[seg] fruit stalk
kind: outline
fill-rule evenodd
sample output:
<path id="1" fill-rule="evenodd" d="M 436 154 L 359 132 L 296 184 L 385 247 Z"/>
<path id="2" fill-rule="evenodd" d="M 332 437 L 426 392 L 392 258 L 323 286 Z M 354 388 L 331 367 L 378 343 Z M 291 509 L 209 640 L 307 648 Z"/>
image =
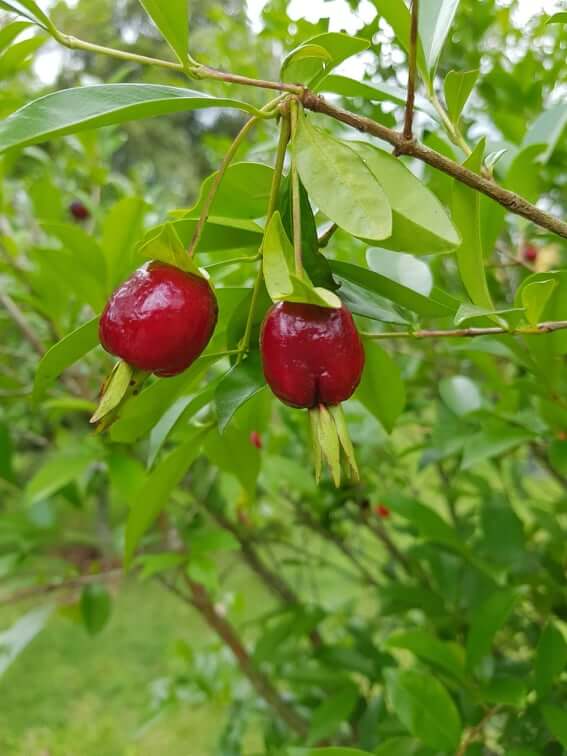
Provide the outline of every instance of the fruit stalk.
<path id="1" fill-rule="evenodd" d="M 292 99 L 290 103 L 291 130 L 292 138 L 292 162 L 291 166 L 292 198 L 293 238 L 295 269 L 297 276 L 303 280 L 304 274 L 302 251 L 301 212 L 301 206 L 299 176 L 295 155 L 295 151 L 293 147 L 297 130 L 299 114 L 299 104 L 296 99 Z"/>

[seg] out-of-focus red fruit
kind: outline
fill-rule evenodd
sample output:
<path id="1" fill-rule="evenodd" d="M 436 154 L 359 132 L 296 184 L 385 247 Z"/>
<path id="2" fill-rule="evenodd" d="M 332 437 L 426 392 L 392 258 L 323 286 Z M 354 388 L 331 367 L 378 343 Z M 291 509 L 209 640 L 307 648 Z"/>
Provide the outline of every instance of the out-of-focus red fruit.
<path id="1" fill-rule="evenodd" d="M 382 504 L 376 507 L 375 510 L 376 515 L 382 519 L 386 519 L 390 517 L 391 515 L 391 510 L 386 506 Z"/>
<path id="2" fill-rule="evenodd" d="M 252 431 L 249 438 L 250 443 L 259 450 L 262 449 L 263 445 L 262 438 L 260 434 L 256 431 Z"/>
<path id="3" fill-rule="evenodd" d="M 215 296 L 208 282 L 204 279 L 161 262 L 154 262 L 137 271 L 115 291 L 107 304 L 100 321 L 99 334 L 101 343 L 106 350 L 134 367 L 163 377 L 172 376 L 184 371 L 196 360 L 206 347 L 213 333 L 217 321 L 218 309 Z"/>
<path id="4" fill-rule="evenodd" d="M 364 350 L 351 314 L 344 305 L 336 310 L 313 305 L 283 302 L 277 304 L 270 309 L 263 323 L 261 337 L 261 352 L 265 378 L 273 392 L 280 400 L 291 406 L 301 408 L 314 408 L 321 404 L 329 406 L 337 405 L 351 396 L 360 382 L 364 365 Z"/>
<path id="5" fill-rule="evenodd" d="M 531 244 L 525 244 L 523 251 L 523 257 L 525 261 L 532 264 L 536 262 L 538 258 L 538 254 L 539 250 L 535 245 Z"/>
<path id="6" fill-rule="evenodd" d="M 91 214 L 88 208 L 80 201 L 78 200 L 71 203 L 69 207 L 69 211 L 73 218 L 78 221 L 85 221 L 89 219 Z"/>

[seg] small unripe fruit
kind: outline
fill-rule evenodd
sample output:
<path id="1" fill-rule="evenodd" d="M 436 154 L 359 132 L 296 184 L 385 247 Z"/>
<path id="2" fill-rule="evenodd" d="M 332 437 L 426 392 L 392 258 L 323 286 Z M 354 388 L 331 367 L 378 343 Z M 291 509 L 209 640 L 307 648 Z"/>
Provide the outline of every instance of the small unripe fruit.
<path id="1" fill-rule="evenodd" d="M 100 321 L 99 332 L 101 344 L 106 350 L 139 370 L 151 372 L 163 377 L 172 376 L 184 371 L 196 360 L 209 343 L 217 321 L 218 309 L 216 299 L 208 282 L 204 279 L 171 266 L 158 262 L 154 262 L 137 271 L 115 291 L 107 304 Z"/>
<path id="2" fill-rule="evenodd" d="M 351 314 L 345 306 L 335 309 L 320 307 L 315 305 L 284 302 L 277 304 L 270 309 L 263 323 L 261 337 L 261 351 L 265 378 L 273 392 L 284 403 L 297 408 L 314 408 L 321 404 L 331 406 L 341 403 L 352 395 L 360 382 L 364 365 L 364 350 Z"/>
<path id="3" fill-rule="evenodd" d="M 89 219 L 91 214 L 88 208 L 80 201 L 78 200 L 71 203 L 69 207 L 69 211 L 73 218 L 78 221 L 85 221 Z"/>
<path id="4" fill-rule="evenodd" d="M 260 434 L 256 431 L 252 431 L 249 438 L 250 444 L 259 450 L 262 449 L 263 445 L 262 438 Z"/>
<path id="5" fill-rule="evenodd" d="M 538 249 L 535 245 L 531 244 L 525 244 L 523 251 L 523 257 L 526 262 L 531 263 L 535 263 L 538 258 Z"/>

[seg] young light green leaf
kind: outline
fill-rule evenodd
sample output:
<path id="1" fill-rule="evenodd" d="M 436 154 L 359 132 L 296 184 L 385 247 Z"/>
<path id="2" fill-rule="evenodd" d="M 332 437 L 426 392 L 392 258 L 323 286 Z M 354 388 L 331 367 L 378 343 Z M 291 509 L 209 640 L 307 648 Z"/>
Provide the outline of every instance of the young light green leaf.
<path id="1" fill-rule="evenodd" d="M 87 630 L 90 635 L 95 635 L 101 632 L 107 624 L 110 617 L 112 605 L 110 596 L 106 588 L 101 584 L 92 584 L 84 587 L 81 595 L 80 606 L 83 622 Z"/>
<path id="2" fill-rule="evenodd" d="M 523 313 L 525 309 L 517 307 L 502 309 L 487 308 L 465 303 L 460 306 L 454 318 L 454 325 L 460 326 L 470 321 L 489 318 L 498 326 L 505 328 L 509 325 L 508 320 L 503 316 L 507 315 L 510 316 Z"/>
<path id="3" fill-rule="evenodd" d="M 230 422 L 239 408 L 259 392 L 265 389 L 266 384 L 263 375 L 258 352 L 254 352 L 245 360 L 235 365 L 218 386 L 215 393 L 215 400 L 219 430 L 222 433 Z"/>
<path id="4" fill-rule="evenodd" d="M 349 145 L 355 150 L 380 183 L 384 190 L 393 212 L 393 225 L 391 235 L 381 242 L 381 246 L 387 249 L 416 254 L 428 254 L 453 251 L 459 244 L 461 240 L 458 233 L 440 201 L 401 161 L 390 154 L 367 143 L 353 142 Z"/>
<path id="5" fill-rule="evenodd" d="M 539 322 L 546 307 L 558 284 L 557 280 L 551 279 L 534 281 L 526 285 L 521 292 L 521 300 L 526 312 L 526 316 L 530 324 L 534 325 Z"/>
<path id="6" fill-rule="evenodd" d="M 382 425 L 388 433 L 392 432 L 396 421 L 403 412 L 406 402 L 406 392 L 399 367 L 384 349 L 371 340 L 366 340 L 364 345 L 366 360 L 363 376 L 355 396 Z"/>
<path id="7" fill-rule="evenodd" d="M 392 211 L 386 195 L 379 181 L 353 148 L 312 125 L 306 117 L 299 120 L 299 125 L 293 147 L 301 179 L 314 203 L 332 220 L 351 235 L 374 240 L 383 240 L 392 234 Z"/>
<path id="8" fill-rule="evenodd" d="M 444 87 L 444 91 L 448 114 L 453 123 L 456 125 L 478 79 L 480 71 L 478 69 L 467 71 L 450 71 L 445 78 Z"/>
<path id="9" fill-rule="evenodd" d="M 41 9 L 34 0 L 0 0 L 0 8 L 26 18 L 53 34 L 55 27 L 49 18 Z"/>
<path id="10" fill-rule="evenodd" d="M 98 326 L 99 320 L 97 316 L 66 336 L 60 341 L 48 350 L 39 363 L 36 370 L 32 399 L 36 402 L 42 397 L 49 386 L 62 372 L 84 356 L 98 345 Z"/>
<path id="11" fill-rule="evenodd" d="M 320 287 L 313 287 L 306 275 L 301 280 L 292 272 L 294 267 L 294 249 L 285 231 L 279 211 L 276 211 L 267 227 L 263 243 L 263 268 L 266 287 L 273 302 L 282 301 L 303 302 L 329 308 L 337 308 L 341 306 L 340 300 L 335 294 Z"/>
<path id="12" fill-rule="evenodd" d="M 419 34 L 423 47 L 427 67 L 433 77 L 443 47 L 447 38 L 459 4 L 459 0 L 422 0 L 419 9 Z"/>
<path id="13" fill-rule="evenodd" d="M 104 388 L 103 393 L 96 411 L 90 421 L 93 425 L 97 423 L 116 409 L 126 396 L 132 379 L 134 374 L 134 369 L 127 363 L 121 360 L 114 367 L 109 379 Z"/>
<path id="14" fill-rule="evenodd" d="M 474 305 L 491 310 L 494 309 L 486 278 L 482 245 L 480 222 L 480 194 L 455 180 L 453 185 L 452 200 L 453 220 L 461 236 L 462 243 L 457 249 L 456 253 L 459 270 L 464 286 Z M 464 163 L 466 167 L 476 172 L 480 172 L 484 153 L 484 140 L 481 140 L 471 155 Z"/>
<path id="15" fill-rule="evenodd" d="M 393 710 L 409 732 L 431 748 L 443 751 L 454 752 L 460 741 L 462 730 L 460 715 L 452 699 L 446 689 L 435 677 L 412 669 L 402 670 L 387 669 L 385 674 L 388 697 Z"/>
<path id="16" fill-rule="evenodd" d="M 175 227 L 172 223 L 166 223 L 157 229 L 157 233 L 139 245 L 138 251 L 141 257 L 146 260 L 157 260 L 178 268 L 193 275 L 203 278 L 203 272 L 199 269 L 194 260 L 188 253 L 177 233 Z"/>
<path id="17" fill-rule="evenodd" d="M 486 656 L 490 654 L 493 641 L 496 634 L 506 622 L 512 613 L 519 599 L 517 592 L 511 589 L 498 589 L 489 596 L 480 607 L 475 607 L 467 640 L 467 661 L 470 669 L 474 669 L 482 660 Z"/>
<path id="18" fill-rule="evenodd" d="M 126 524 L 125 547 L 125 564 L 129 565 L 136 549 L 141 539 L 167 504 L 169 496 L 173 490 L 182 480 L 200 451 L 201 445 L 206 431 L 199 428 L 192 430 L 188 438 L 158 464 L 150 474 L 140 490 L 135 492 L 132 497 L 132 507 Z"/>
<path id="19" fill-rule="evenodd" d="M 479 390 L 477 384 L 467 377 L 458 375 L 452 377 L 443 379 L 439 385 L 440 395 L 447 406 L 458 416 L 463 416 L 476 411 L 482 407 L 482 398 Z"/>
<path id="20" fill-rule="evenodd" d="M 0 31 L 0 51 L 2 51 L 6 48 L 24 31 L 30 27 L 30 23 L 23 21 L 15 21 L 5 25 Z"/>
<path id="21" fill-rule="evenodd" d="M 293 51 L 284 59 L 281 69 L 281 79 L 285 81 L 302 83 L 316 89 L 318 84 L 327 75 L 342 62 L 368 48 L 370 44 L 367 40 L 339 32 L 327 32 L 307 40 Z"/>
<path id="22" fill-rule="evenodd" d="M 164 2 L 160 0 L 140 0 L 142 5 L 183 65 L 187 63 L 188 50 L 189 18 L 189 6 L 187 0 L 168 0 Z"/>
<path id="23" fill-rule="evenodd" d="M 553 623 L 549 622 L 544 629 L 540 637 L 537 648 L 535 664 L 535 686 L 539 698 L 545 698 L 551 690 L 555 681 L 567 666 L 567 643 L 563 634 Z"/>
<path id="24" fill-rule="evenodd" d="M 256 114 L 257 110 L 246 103 L 226 98 L 218 98 L 188 89 L 152 84 L 131 84 L 124 83 L 88 86 L 60 91 L 47 95 L 29 103 L 0 123 L 0 153 L 10 149 L 40 143 L 55 137 L 133 120 L 204 108 L 233 108 Z"/>
<path id="25" fill-rule="evenodd" d="M 541 157 L 541 161 L 546 164 L 553 153 L 567 125 L 567 105 L 564 100 L 561 100 L 543 112 L 530 126 L 524 138 L 523 146 L 526 147 L 531 145 L 540 144 L 546 145 Z"/>
<path id="26" fill-rule="evenodd" d="M 48 38 L 43 33 L 27 39 L 25 39 L 10 46 L 0 56 L 0 77 L 6 79 L 25 67 L 30 64 L 36 51 L 44 45 Z"/>
<path id="27" fill-rule="evenodd" d="M 545 722 L 550 732 L 564 748 L 567 748 L 567 714 L 565 710 L 555 705 L 550 704 L 542 706 L 542 711 Z"/>

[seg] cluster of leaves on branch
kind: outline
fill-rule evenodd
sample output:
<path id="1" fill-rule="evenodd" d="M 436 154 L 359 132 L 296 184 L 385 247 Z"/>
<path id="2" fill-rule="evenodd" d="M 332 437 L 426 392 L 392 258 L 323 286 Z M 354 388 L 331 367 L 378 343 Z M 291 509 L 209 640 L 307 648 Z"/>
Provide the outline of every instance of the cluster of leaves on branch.
<path id="1" fill-rule="evenodd" d="M 72 596 L 89 633 L 100 633 L 111 615 L 111 593 L 122 570 L 159 583 L 200 615 L 231 654 L 210 666 L 199 654 L 187 654 L 185 675 L 168 680 L 168 695 L 155 706 L 180 705 L 187 685 L 199 700 L 213 699 L 227 685 L 235 700 L 218 741 L 222 756 L 242 753 L 254 727 L 254 750 L 268 754 L 391 755 L 558 754 L 567 749 L 565 540 L 567 464 L 567 296 L 565 198 L 565 18 L 538 16 L 523 30 L 514 23 L 515 8 L 488 1 L 476 14 L 457 0 L 374 0 L 375 18 L 355 35 L 328 31 L 328 21 L 290 23 L 285 2 L 268 2 L 258 46 L 262 65 L 230 53 L 230 31 L 243 20 L 244 8 L 235 1 L 230 26 L 216 6 L 151 0 L 125 5 L 125 21 L 157 38 L 124 47 L 94 26 L 90 40 L 79 37 L 64 6 L 47 15 L 34 0 L 0 0 L 8 19 L 0 30 L 0 71 L 10 85 L 0 95 L 0 171 L 4 178 L 0 201 L 0 576 L 8 581 L 0 603 Z M 183 364 L 138 362 L 133 329 L 123 344 L 106 327 L 112 292 L 149 260 L 212 296 L 206 333 Z M 366 352 L 364 370 L 352 321 L 330 345 L 356 365 L 347 377 L 352 400 L 299 398 L 282 365 L 269 366 L 266 322 L 306 310 L 353 314 Z M 48 40 L 60 44 L 96 82 L 29 97 L 32 58 Z M 172 185 L 197 180 L 214 152 L 223 153 L 186 207 L 163 206 L 176 192 L 152 164 L 165 148 L 152 135 L 173 139 L 168 162 Z M 253 607 L 253 622 L 240 623 L 245 596 L 230 593 L 232 560 L 241 561 L 266 592 L 266 605 Z M 10 663 L 21 649 L 14 640 L 22 627 L 30 641 L 50 616 L 34 609 L 4 634 Z M 191 146 L 195 162 L 185 167 L 183 129 L 201 136 L 209 123 L 207 151 Z M 333 472 L 318 487 L 311 473 L 311 433 L 317 471 L 324 456 Z M 339 66 L 355 59 L 368 63 L 365 76 L 349 77 Z M 105 347 L 127 361 L 117 366 L 99 347 L 99 327 Z M 313 354 L 333 373 L 331 348 Z M 340 485 L 340 450 L 353 479 Z M 218 60 L 207 55 L 218 22 Z M 124 167 L 142 149 L 144 170 Z M 287 349 L 282 327 L 271 358 Z M 70 62 L 61 81 L 76 84 Z M 175 113 L 178 125 L 155 130 Z M 274 68 L 274 49 L 288 50 Z"/>

